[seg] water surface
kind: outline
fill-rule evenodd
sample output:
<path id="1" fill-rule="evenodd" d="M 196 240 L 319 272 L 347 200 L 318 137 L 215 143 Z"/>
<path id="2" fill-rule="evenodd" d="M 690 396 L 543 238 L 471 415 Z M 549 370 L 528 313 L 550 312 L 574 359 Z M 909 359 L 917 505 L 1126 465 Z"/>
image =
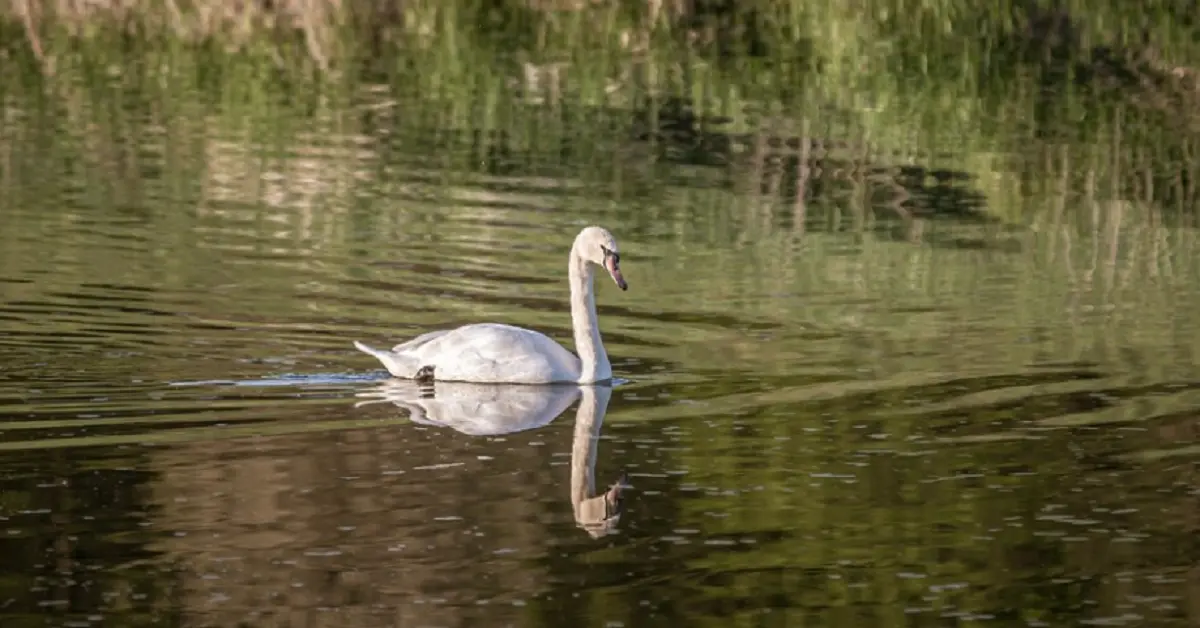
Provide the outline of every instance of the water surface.
<path id="1" fill-rule="evenodd" d="M 622 189 L 552 155 L 508 146 L 501 165 L 449 166 L 430 155 L 472 156 L 479 139 L 451 128 L 382 131 L 334 116 L 290 123 L 270 141 L 224 128 L 211 112 L 182 112 L 162 129 L 134 117 L 111 153 L 71 152 L 97 138 L 54 117 L 10 117 L 0 218 L 0 549 L 0 614 L 4 625 L 366 626 L 549 625 L 958 625 L 1196 625 L 1200 618 L 1197 330 L 1200 325 L 1199 255 L 1194 231 L 1145 222 L 1119 198 L 1070 219 L 1020 225 L 926 217 L 917 230 L 880 206 L 867 227 L 832 213 L 846 198 L 819 198 L 807 212 L 712 182 L 721 172 L 661 163 L 640 175 L 654 185 Z M 502 435 L 479 423 L 505 393 L 461 391 L 458 413 L 410 419 L 413 399 L 350 341 L 382 345 L 440 327 L 488 319 L 534 327 L 570 345 L 565 254 L 576 232 L 590 222 L 608 226 L 620 241 L 629 292 L 598 283 L 600 323 L 620 383 L 595 408 L 575 391 L 527 400 Z M 624 475 L 620 518 L 602 529 L 584 525 L 605 491 Z"/>

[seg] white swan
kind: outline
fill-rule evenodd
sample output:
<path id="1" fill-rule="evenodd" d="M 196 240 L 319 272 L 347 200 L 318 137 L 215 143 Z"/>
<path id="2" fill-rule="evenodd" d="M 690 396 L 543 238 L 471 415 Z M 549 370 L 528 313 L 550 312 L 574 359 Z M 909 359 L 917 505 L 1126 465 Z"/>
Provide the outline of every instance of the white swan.
<path id="1" fill-rule="evenodd" d="M 354 347 L 377 358 L 393 376 L 408 379 L 487 383 L 549 384 L 558 383 L 593 384 L 610 381 L 612 377 L 611 365 L 602 343 L 596 315 L 593 279 L 593 265 L 604 267 L 619 287 L 626 291 L 627 285 L 620 271 L 618 245 L 609 231 L 597 226 L 589 226 L 581 231 L 575 239 L 569 257 L 570 304 L 577 357 L 547 336 L 536 331 L 499 323 L 470 324 L 454 329 L 429 332 L 387 350 L 376 349 L 357 341 Z"/>
<path id="2" fill-rule="evenodd" d="M 612 392 L 610 386 L 519 386 L 454 382 L 444 382 L 426 385 L 404 380 L 390 379 L 369 390 L 357 393 L 357 397 L 370 399 L 356 403 L 356 407 L 387 401 L 408 411 L 410 420 L 421 424 L 448 428 L 470 436 L 498 436 L 543 427 L 562 414 L 575 400 L 579 400 L 572 443 L 570 478 L 570 497 L 577 525 L 595 539 L 614 532 L 624 510 L 623 491 L 627 486 L 624 474 L 601 493 L 596 494 L 595 475 L 598 440 Z"/>

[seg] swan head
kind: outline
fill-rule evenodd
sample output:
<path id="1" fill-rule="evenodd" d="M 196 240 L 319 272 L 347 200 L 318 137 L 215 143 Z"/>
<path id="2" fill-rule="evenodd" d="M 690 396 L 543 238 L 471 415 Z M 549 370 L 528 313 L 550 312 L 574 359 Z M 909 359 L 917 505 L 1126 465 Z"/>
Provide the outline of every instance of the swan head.
<path id="1" fill-rule="evenodd" d="M 573 247 L 576 252 L 583 261 L 592 263 L 602 267 L 606 270 L 621 290 L 627 290 L 627 286 L 620 269 L 620 255 L 616 240 L 608 230 L 598 226 L 589 226 L 582 230 L 576 238 Z"/>

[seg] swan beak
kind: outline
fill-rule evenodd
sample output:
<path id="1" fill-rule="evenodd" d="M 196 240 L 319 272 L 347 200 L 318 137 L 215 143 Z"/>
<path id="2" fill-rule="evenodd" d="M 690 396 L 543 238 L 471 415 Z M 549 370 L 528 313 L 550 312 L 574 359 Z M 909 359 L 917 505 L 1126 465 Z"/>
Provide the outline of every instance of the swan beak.
<path id="1" fill-rule="evenodd" d="M 619 288 L 624 291 L 627 290 L 627 284 L 620 270 L 618 258 L 612 255 L 606 257 L 604 264 L 605 267 Z"/>

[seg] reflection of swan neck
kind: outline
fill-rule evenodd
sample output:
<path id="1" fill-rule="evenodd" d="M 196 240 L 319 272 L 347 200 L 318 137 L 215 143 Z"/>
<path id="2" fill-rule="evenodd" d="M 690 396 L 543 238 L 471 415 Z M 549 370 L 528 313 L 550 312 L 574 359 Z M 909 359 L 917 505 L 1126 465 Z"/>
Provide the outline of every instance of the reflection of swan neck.
<path id="1" fill-rule="evenodd" d="M 598 323 L 594 293 L 593 268 L 588 262 L 584 260 L 577 249 L 578 242 L 572 248 L 569 259 L 570 304 L 575 348 L 581 363 L 580 383 L 589 383 L 611 379 L 611 366 L 602 342 Z"/>
<path id="2" fill-rule="evenodd" d="M 619 516 L 618 503 L 621 488 L 619 483 L 599 495 L 595 495 L 595 468 L 599 435 L 608 403 L 611 396 L 611 388 L 603 387 L 583 386 L 577 415 L 572 445 L 570 486 L 572 503 L 576 521 L 595 537 L 604 535 L 614 526 Z"/>

